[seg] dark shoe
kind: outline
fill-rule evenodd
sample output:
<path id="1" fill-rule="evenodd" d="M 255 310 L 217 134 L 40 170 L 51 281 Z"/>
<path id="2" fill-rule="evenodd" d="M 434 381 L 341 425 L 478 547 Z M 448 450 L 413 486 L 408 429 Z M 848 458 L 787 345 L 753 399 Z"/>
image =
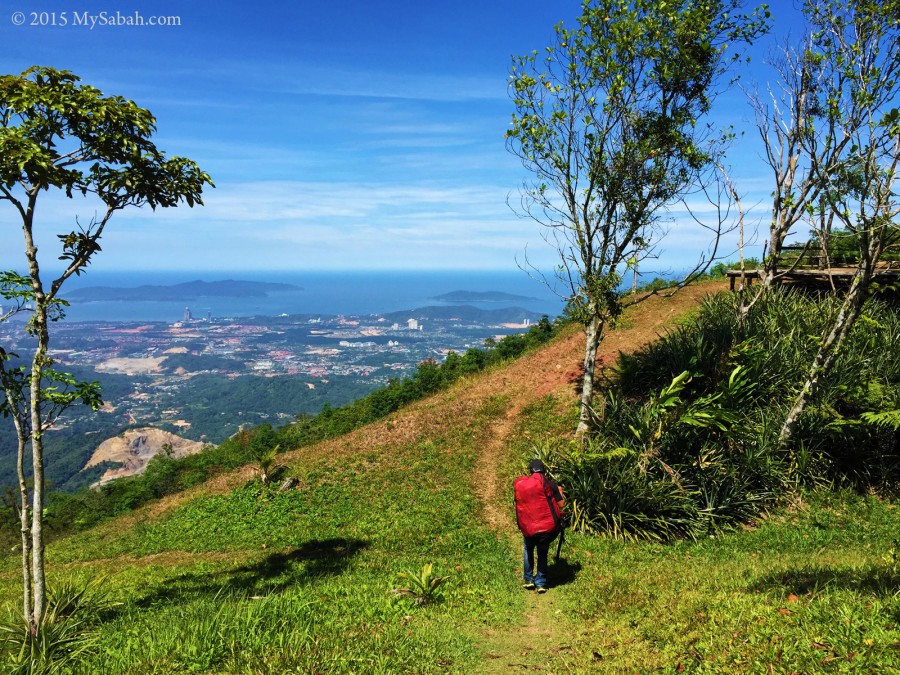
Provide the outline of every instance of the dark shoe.
<path id="1" fill-rule="evenodd" d="M 523 589 L 528 590 L 535 590 L 536 587 L 534 583 L 524 583 L 523 585 Z"/>
<path id="2" fill-rule="evenodd" d="M 537 592 L 538 594 L 542 594 L 547 592 L 547 589 L 544 587 L 537 587 Z"/>

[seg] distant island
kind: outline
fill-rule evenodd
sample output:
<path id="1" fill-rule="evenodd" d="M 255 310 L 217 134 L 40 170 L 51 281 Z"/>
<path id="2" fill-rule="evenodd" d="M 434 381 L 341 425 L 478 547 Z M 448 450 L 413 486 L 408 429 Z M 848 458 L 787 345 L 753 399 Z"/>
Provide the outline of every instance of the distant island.
<path id="1" fill-rule="evenodd" d="M 493 291 L 482 292 L 457 290 L 431 298 L 440 302 L 457 303 L 482 303 L 505 302 L 527 302 L 539 300 L 537 298 Z"/>
<path id="2" fill-rule="evenodd" d="M 266 297 L 273 292 L 285 292 L 302 290 L 302 288 L 293 284 L 231 280 L 206 282 L 198 280 L 174 285 L 145 285 L 127 288 L 100 286 L 77 289 L 68 294 L 70 298 L 85 301 L 185 301 L 205 297 Z"/>

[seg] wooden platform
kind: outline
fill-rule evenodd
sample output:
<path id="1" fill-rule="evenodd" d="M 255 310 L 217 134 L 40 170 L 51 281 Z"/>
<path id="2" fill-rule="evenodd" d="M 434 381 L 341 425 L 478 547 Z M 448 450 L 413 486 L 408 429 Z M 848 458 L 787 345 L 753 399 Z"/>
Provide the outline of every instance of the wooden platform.
<path id="1" fill-rule="evenodd" d="M 825 269 L 810 269 L 806 268 L 780 272 L 780 283 L 814 286 L 821 286 L 830 287 L 833 280 L 835 286 L 844 286 L 849 284 L 856 270 L 855 266 Z M 900 278 L 900 269 L 886 269 L 877 271 L 875 278 L 882 281 L 894 281 Z M 730 290 L 735 290 L 736 281 L 741 277 L 741 270 L 727 270 L 726 275 L 729 279 Z M 747 285 L 751 286 L 754 279 L 759 279 L 761 273 L 756 269 L 744 271 L 744 276 L 747 281 Z"/>

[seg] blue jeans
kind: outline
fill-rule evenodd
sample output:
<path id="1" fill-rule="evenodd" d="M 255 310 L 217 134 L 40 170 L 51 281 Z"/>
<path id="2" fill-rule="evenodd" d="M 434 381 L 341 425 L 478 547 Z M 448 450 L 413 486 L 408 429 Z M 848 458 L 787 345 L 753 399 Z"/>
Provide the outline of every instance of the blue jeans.
<path id="1" fill-rule="evenodd" d="M 524 580 L 526 584 L 534 583 L 539 588 L 547 586 L 548 574 L 548 555 L 550 545 L 557 535 L 555 532 L 535 535 L 531 537 L 524 537 Z M 535 549 L 537 553 L 537 572 L 535 575 Z"/>

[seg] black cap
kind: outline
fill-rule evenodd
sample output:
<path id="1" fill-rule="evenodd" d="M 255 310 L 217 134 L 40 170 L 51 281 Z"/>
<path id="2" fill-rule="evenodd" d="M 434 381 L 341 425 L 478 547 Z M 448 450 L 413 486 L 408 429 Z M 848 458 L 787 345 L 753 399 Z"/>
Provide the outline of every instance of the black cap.
<path id="1" fill-rule="evenodd" d="M 545 469 L 543 462 L 539 459 L 533 459 L 529 464 L 529 469 L 531 473 L 543 473 Z"/>

